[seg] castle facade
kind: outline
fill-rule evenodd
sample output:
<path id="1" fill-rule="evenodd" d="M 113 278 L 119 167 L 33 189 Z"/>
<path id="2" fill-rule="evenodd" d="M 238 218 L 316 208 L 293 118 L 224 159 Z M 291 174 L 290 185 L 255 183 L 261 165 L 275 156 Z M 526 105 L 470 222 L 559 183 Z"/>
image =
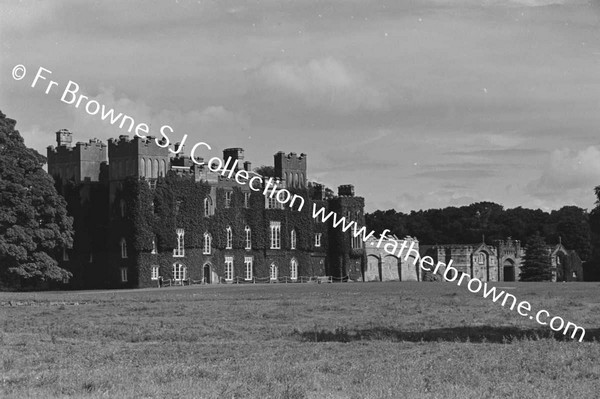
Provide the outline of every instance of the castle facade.
<path id="1" fill-rule="evenodd" d="M 156 286 L 160 280 L 182 285 L 187 282 L 222 283 L 269 281 L 301 281 L 303 277 L 327 275 L 339 280 L 362 280 L 366 263 L 364 243 L 360 240 L 312 217 L 313 205 L 325 208 L 364 226 L 364 198 L 355 196 L 353 185 L 339 186 L 337 196 L 327 195 L 324 186 L 307 181 L 307 155 L 279 152 L 274 155 L 273 180 L 276 185 L 303 199 L 302 209 L 283 204 L 273 196 L 265 195 L 267 180 L 253 171 L 241 148 L 230 148 L 223 151 L 224 165 L 233 165 L 255 179 L 254 185 L 241 184 L 228 173 L 222 173 L 182 155 L 183 149 L 176 144 L 173 152 L 157 145 L 153 137 L 131 139 L 125 135 L 104 143 L 98 140 L 73 144 L 71 131 L 61 130 L 56 133 L 57 145 L 48 147 L 48 172 L 55 179 L 57 188 L 67 201 L 69 214 L 74 217 L 74 248 L 59 255 L 61 266 L 73 272 L 72 286 L 78 288 L 121 287 L 134 288 Z M 259 190 L 256 180 L 263 185 Z"/>

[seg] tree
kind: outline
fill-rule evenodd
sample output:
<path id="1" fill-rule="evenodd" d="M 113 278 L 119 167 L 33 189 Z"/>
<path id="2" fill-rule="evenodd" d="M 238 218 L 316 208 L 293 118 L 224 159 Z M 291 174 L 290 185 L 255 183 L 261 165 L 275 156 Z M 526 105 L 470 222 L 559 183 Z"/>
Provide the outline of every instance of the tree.
<path id="1" fill-rule="evenodd" d="M 529 239 L 526 249 L 523 266 L 521 266 L 520 279 L 522 281 L 551 281 L 552 277 L 550 255 L 544 239 L 537 233 Z"/>
<path id="2" fill-rule="evenodd" d="M 263 165 L 254 169 L 254 171 L 264 177 L 274 177 L 275 175 L 273 166 L 267 166 Z"/>
<path id="3" fill-rule="evenodd" d="M 73 244 L 72 218 L 67 216 L 66 201 L 56 191 L 53 180 L 42 168 L 46 159 L 36 151 L 26 147 L 20 133 L 14 129 L 16 121 L 8 118 L 0 111 L 0 286 L 15 288 L 37 285 L 41 282 L 54 281 L 63 281 L 71 277 L 71 273 L 59 267 L 56 257 Z"/>

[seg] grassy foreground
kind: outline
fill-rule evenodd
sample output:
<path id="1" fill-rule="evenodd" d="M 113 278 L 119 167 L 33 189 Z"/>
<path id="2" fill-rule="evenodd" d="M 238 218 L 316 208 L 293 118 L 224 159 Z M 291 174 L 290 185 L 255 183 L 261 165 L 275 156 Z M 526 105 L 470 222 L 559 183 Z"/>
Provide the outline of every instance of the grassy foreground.
<path id="1" fill-rule="evenodd" d="M 550 338 L 549 329 L 451 283 L 402 283 L 290 284 L 180 287 L 131 291 L 20 293 L 0 293 L 0 397 L 171 398 L 510 398 L 591 398 L 600 396 L 600 304 L 600 283 L 498 283 L 519 299 L 531 302 L 535 311 L 542 309 L 586 328 L 586 343 Z"/>

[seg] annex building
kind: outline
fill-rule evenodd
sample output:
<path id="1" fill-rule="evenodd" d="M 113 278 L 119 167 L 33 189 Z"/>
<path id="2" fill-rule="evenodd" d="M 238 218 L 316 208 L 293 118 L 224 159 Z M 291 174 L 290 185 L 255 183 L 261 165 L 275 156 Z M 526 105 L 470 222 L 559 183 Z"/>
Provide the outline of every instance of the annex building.
<path id="1" fill-rule="evenodd" d="M 518 240 L 514 240 L 509 237 L 505 240 L 496 240 L 493 245 L 489 245 L 484 242 L 473 244 L 421 245 L 420 250 L 421 256 L 431 256 L 436 263 L 440 261 L 446 264 L 452 259 L 452 265 L 460 274 L 465 273 L 482 281 L 518 281 L 525 254 L 525 249 Z M 560 241 L 558 244 L 546 246 L 551 261 L 552 281 L 583 281 L 583 273 L 582 262 L 575 250 L 567 250 Z"/>
<path id="2" fill-rule="evenodd" d="M 55 180 L 57 188 L 66 199 L 68 212 L 74 219 L 74 247 L 61 255 L 61 266 L 73 273 L 72 286 L 76 288 L 157 286 L 160 279 L 182 284 L 187 282 L 222 283 L 301 281 L 303 277 L 330 276 L 339 280 L 362 280 L 366 264 L 364 243 L 350 234 L 313 218 L 313 205 L 325 208 L 364 226 L 364 198 L 355 196 L 352 185 L 340 185 L 337 195 L 329 194 L 322 185 L 311 183 L 307 178 L 307 155 L 279 152 L 274 155 L 273 176 L 263 176 L 263 186 L 269 177 L 280 187 L 303 199 L 303 207 L 284 205 L 255 186 L 240 184 L 228 174 L 213 171 L 206 165 L 199 165 L 183 154 L 183 149 L 177 144 L 171 149 L 157 145 L 153 137 L 142 138 L 123 135 L 106 143 L 96 139 L 73 144 L 72 133 L 64 129 L 56 133 L 57 145 L 47 147 L 48 172 Z M 240 147 L 223 150 L 223 161 L 247 172 L 248 176 L 257 176 Z"/>

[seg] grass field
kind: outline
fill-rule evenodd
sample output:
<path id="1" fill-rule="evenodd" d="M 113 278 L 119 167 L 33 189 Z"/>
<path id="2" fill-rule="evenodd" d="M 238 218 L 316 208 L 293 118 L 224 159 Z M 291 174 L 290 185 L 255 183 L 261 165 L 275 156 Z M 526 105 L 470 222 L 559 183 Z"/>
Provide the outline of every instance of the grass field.
<path id="1" fill-rule="evenodd" d="M 591 398 L 600 396 L 600 283 L 499 283 L 520 300 L 530 301 L 535 311 L 542 309 L 586 328 L 586 342 L 551 338 L 549 329 L 451 283 L 400 283 L 291 284 L 181 287 L 141 290 L 90 292 L 0 293 L 0 397 L 171 398 L 490 398 Z"/>

